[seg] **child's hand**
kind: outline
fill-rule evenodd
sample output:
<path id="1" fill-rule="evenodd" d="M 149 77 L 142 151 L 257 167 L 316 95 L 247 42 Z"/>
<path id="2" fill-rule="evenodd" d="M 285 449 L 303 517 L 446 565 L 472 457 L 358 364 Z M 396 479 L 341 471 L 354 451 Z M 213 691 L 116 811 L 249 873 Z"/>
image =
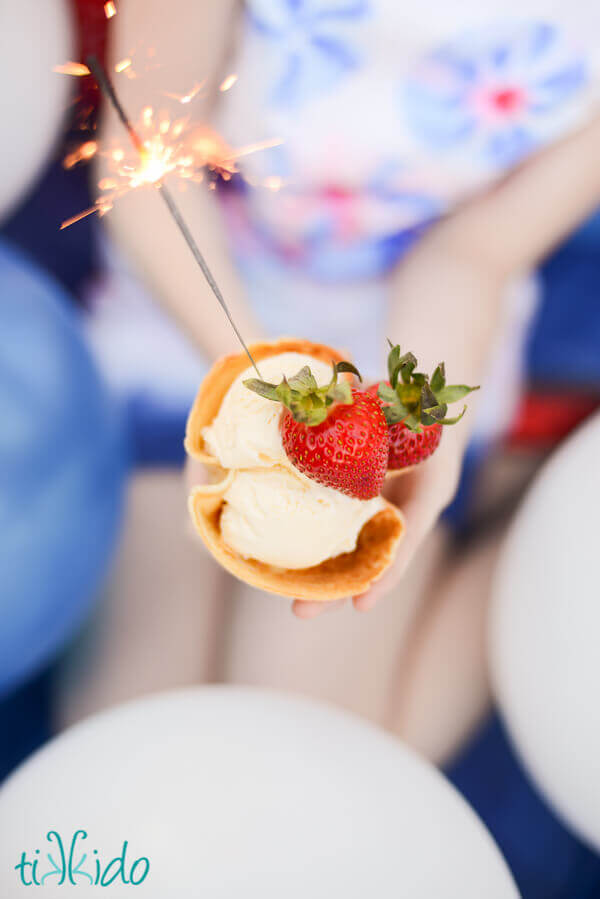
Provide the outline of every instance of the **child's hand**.
<path id="1" fill-rule="evenodd" d="M 402 510 L 406 523 L 406 533 L 400 544 L 394 564 L 368 592 L 352 599 L 354 607 L 359 611 L 369 611 L 379 598 L 387 593 L 400 581 L 415 553 L 432 530 L 441 513 L 453 498 L 458 484 L 462 454 L 462 441 L 456 431 L 446 429 L 439 447 L 432 457 L 415 470 L 400 477 L 391 477 L 384 490 L 384 495 Z M 298 600 L 293 603 L 293 611 L 299 618 L 313 618 L 321 613 L 342 607 L 348 601 L 342 600 L 325 603 L 309 602 Z"/>
<path id="2" fill-rule="evenodd" d="M 502 313 L 503 297 L 510 281 L 535 267 L 550 251 L 600 205 L 600 117 L 576 134 L 535 157 L 494 188 L 433 228 L 404 260 L 393 277 L 394 302 L 388 332 L 391 339 L 416 352 L 422 369 L 430 372 L 441 359 L 446 360 L 449 377 L 456 375 L 465 383 L 478 384 Z M 445 429 L 439 449 L 413 473 L 392 481 L 390 498 L 401 507 L 406 519 L 407 531 L 392 567 L 365 595 L 352 598 L 356 610 L 368 610 L 400 581 L 412 557 L 435 525 L 441 512 L 454 496 L 475 403 L 487 401 L 483 390 L 469 400 L 468 416 L 455 428 Z M 321 604 L 295 601 L 292 609 L 299 617 L 308 618 L 344 603 Z"/>

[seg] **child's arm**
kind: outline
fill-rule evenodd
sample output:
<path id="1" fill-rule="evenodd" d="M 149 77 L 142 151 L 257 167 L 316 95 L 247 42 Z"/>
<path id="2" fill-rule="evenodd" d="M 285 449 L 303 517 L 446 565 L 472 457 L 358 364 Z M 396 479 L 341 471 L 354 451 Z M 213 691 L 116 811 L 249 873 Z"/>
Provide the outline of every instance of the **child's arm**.
<path id="1" fill-rule="evenodd" d="M 428 236 L 395 275 L 396 301 L 393 308 L 389 334 L 406 346 L 415 346 L 427 369 L 444 358 L 450 373 L 458 373 L 462 382 L 479 384 L 502 309 L 507 282 L 535 267 L 559 243 L 600 205 L 600 117 L 580 132 L 539 154 L 488 194 L 477 199 L 443 223 Z M 476 402 L 486 403 L 485 392 L 475 394 L 467 417 L 455 428 L 448 428 L 438 451 L 410 485 L 404 485 L 410 492 L 403 507 L 407 518 L 407 534 L 396 563 L 387 578 L 356 602 L 359 608 L 367 608 L 398 582 L 415 552 L 454 495 Z"/>
<path id="2" fill-rule="evenodd" d="M 121 59 L 131 56 L 138 78 L 129 80 L 124 74 L 116 76 L 116 83 L 124 105 L 135 122 L 145 106 L 167 111 L 173 119 L 186 117 L 207 121 L 222 77 L 232 35 L 235 31 L 236 0 L 131 0 L 118 6 L 118 15 L 112 20 L 113 30 L 108 71 Z M 156 190 L 149 187 L 131 193 L 119 201 L 104 220 L 118 245 L 132 261 L 154 295 L 183 325 L 210 358 L 239 349 L 231 329 Z M 252 315 L 230 260 L 214 196 L 202 185 L 188 184 L 185 192 L 180 192 L 178 182 L 167 179 L 179 206 L 212 270 L 243 334 L 250 339 L 259 337 L 259 327 Z M 128 139 L 125 130 L 112 111 L 104 108 L 101 135 L 103 145 L 115 141 L 126 147 Z M 184 95 L 205 78 L 208 99 L 197 98 L 185 106 L 165 96 L 165 91 Z M 106 174 L 104 161 L 100 157 L 98 177 Z"/>
<path id="3" fill-rule="evenodd" d="M 445 359 L 448 372 L 468 384 L 479 384 L 502 310 L 504 292 L 509 281 L 532 268 L 600 205 L 600 117 L 580 132 L 539 154 L 487 194 L 480 196 L 431 230 L 401 264 L 393 277 L 394 300 L 388 332 L 391 339 L 416 352 L 422 369 L 431 372 L 438 362 Z M 486 402 L 485 390 L 468 397 L 469 412 L 459 426 L 446 428 L 439 449 L 417 472 L 392 481 L 394 493 L 391 498 L 400 505 L 406 517 L 407 531 L 394 566 L 364 596 L 353 599 L 357 609 L 366 610 L 399 582 L 414 555 L 454 495 L 476 402 Z M 295 603 L 294 612 L 308 618 L 321 611 L 314 603 Z"/>

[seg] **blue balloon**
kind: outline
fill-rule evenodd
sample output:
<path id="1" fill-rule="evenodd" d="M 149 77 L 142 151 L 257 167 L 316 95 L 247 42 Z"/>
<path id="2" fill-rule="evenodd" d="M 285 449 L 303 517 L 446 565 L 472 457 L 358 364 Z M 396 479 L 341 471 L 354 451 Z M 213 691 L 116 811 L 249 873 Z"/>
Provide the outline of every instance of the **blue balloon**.
<path id="1" fill-rule="evenodd" d="M 99 376 L 81 334 L 76 310 L 56 283 L 6 244 L 0 244 L 0 695 L 49 662 L 83 621 L 102 582 L 118 533 L 127 463 L 123 423 Z"/>

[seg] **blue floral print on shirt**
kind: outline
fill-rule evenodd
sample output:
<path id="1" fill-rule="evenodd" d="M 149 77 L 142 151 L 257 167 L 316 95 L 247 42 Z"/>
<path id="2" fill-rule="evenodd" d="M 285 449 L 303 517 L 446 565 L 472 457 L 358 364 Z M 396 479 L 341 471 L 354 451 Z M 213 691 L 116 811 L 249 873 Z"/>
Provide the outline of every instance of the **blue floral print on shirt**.
<path id="1" fill-rule="evenodd" d="M 346 38 L 344 25 L 360 22 L 369 12 L 368 0 L 341 0 L 324 3 L 320 0 L 281 0 L 266 2 L 253 3 L 249 16 L 251 25 L 267 39 L 271 40 L 271 50 L 278 54 L 278 74 L 273 83 L 271 99 L 275 105 L 297 106 L 335 85 L 346 72 L 354 70 L 360 64 L 360 54 L 350 39 Z"/>
<path id="2" fill-rule="evenodd" d="M 421 61 L 402 89 L 405 117 L 416 136 L 430 149 L 444 152 L 456 149 L 494 168 L 513 165 L 552 135 L 552 130 L 561 114 L 587 82 L 586 64 L 555 25 L 540 22 L 491 27 L 468 33 L 432 52 Z"/>

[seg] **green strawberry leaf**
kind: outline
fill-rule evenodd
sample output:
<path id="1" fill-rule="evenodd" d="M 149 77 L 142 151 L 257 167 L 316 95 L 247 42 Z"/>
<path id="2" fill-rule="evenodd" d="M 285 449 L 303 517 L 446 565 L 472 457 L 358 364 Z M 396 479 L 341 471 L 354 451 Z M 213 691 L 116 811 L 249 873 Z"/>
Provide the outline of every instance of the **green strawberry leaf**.
<path id="1" fill-rule="evenodd" d="M 261 396 L 276 401 L 280 401 L 278 390 L 278 386 L 276 385 L 261 381 L 261 380 L 252 378 L 243 381 L 244 386 Z"/>
<path id="2" fill-rule="evenodd" d="M 458 416 L 451 418 L 447 418 L 439 420 L 439 423 L 443 425 L 451 425 L 455 424 L 461 420 L 465 413 L 467 408 L 468 407 L 464 406 L 462 412 Z"/>
<path id="3" fill-rule="evenodd" d="M 421 390 L 420 401 L 422 410 L 429 410 L 439 405 L 438 400 L 427 382 L 422 384 Z"/>
<path id="4" fill-rule="evenodd" d="M 277 388 L 277 399 L 289 408 L 292 401 L 296 401 L 299 399 L 299 395 L 297 391 L 292 391 L 286 378 L 284 377 L 281 383 Z"/>
<path id="5" fill-rule="evenodd" d="M 334 402 L 345 404 L 352 404 L 353 401 L 351 387 L 347 380 L 333 385 L 327 390 L 326 399 L 330 404 Z"/>
<path id="6" fill-rule="evenodd" d="M 439 403 L 445 403 L 449 404 L 457 401 L 463 398 L 470 393 L 480 388 L 478 387 L 470 387 L 466 385 L 448 385 L 434 392 Z"/>
<path id="7" fill-rule="evenodd" d="M 385 382 L 381 381 L 378 387 L 377 395 L 383 402 L 395 403 L 398 398 L 395 390 Z"/>
<path id="8" fill-rule="evenodd" d="M 424 424 L 431 424 L 437 421 L 442 421 L 446 414 L 448 408 L 446 404 L 436 405 L 436 406 L 424 409 L 422 413 L 421 419 Z"/>
<path id="9" fill-rule="evenodd" d="M 309 366 L 304 366 L 297 374 L 289 379 L 289 385 L 292 390 L 296 390 L 302 393 L 310 393 L 317 390 L 318 386 Z"/>
<path id="10" fill-rule="evenodd" d="M 419 403 L 421 396 L 421 387 L 417 384 L 410 384 L 398 383 L 396 390 L 397 397 L 400 399 L 400 402 L 407 406 L 415 406 Z"/>
<path id="11" fill-rule="evenodd" d="M 378 388 L 378 396 L 382 401 L 391 404 L 383 411 L 389 424 L 401 421 L 412 431 L 420 431 L 421 425 L 444 424 L 453 424 L 460 420 L 465 411 L 455 418 L 446 418 L 448 404 L 458 401 L 479 388 L 465 385 L 446 385 L 445 363 L 441 362 L 436 366 L 430 382 L 427 375 L 416 370 L 418 361 L 411 352 L 401 354 L 399 345 L 394 345 L 388 340 L 390 351 L 388 355 L 388 367 L 391 389 L 381 383 Z"/>
<path id="12" fill-rule="evenodd" d="M 404 420 L 405 426 L 411 431 L 415 433 L 419 433 L 422 429 L 420 421 L 415 415 L 409 414 Z"/>
<path id="13" fill-rule="evenodd" d="M 431 388 L 435 394 L 445 386 L 445 364 L 442 362 L 437 366 L 431 379 Z"/>
<path id="14" fill-rule="evenodd" d="M 304 366 L 288 381 L 284 375 L 279 385 L 275 385 L 256 379 L 248 379 L 243 382 L 246 387 L 264 398 L 279 402 L 288 408 L 296 421 L 312 426 L 320 424 L 327 416 L 329 408 L 334 403 L 353 404 L 352 387 L 346 379 L 338 383 L 338 372 L 352 372 L 362 381 L 360 373 L 352 363 L 344 361 L 338 363 L 332 363 L 332 377 L 328 385 L 319 386 L 309 366 Z"/>
<path id="15" fill-rule="evenodd" d="M 418 363 L 416 358 L 412 353 L 408 352 L 401 357 L 398 364 L 400 365 L 400 374 L 404 383 L 409 384 L 411 380 L 411 376 Z"/>
<path id="16" fill-rule="evenodd" d="M 393 406 L 384 407 L 383 412 L 389 426 L 404 421 L 409 414 L 409 410 L 404 407 L 397 399 L 396 402 Z"/>
<path id="17" fill-rule="evenodd" d="M 400 363 L 397 363 L 395 367 L 389 371 L 389 380 L 392 387 L 394 390 L 396 387 L 398 382 L 398 378 L 402 367 Z"/>
<path id="18" fill-rule="evenodd" d="M 357 376 L 359 381 L 362 383 L 362 377 L 359 371 L 352 363 L 346 361 L 342 361 L 337 363 L 333 363 L 335 372 L 347 372 L 352 373 Z"/>
<path id="19" fill-rule="evenodd" d="M 391 348 L 391 350 L 388 356 L 388 374 L 391 385 L 395 388 L 397 381 L 399 370 L 400 370 L 399 363 L 401 356 L 401 352 L 400 345 L 394 346 L 388 338 L 388 343 Z"/>
<path id="20" fill-rule="evenodd" d="M 292 401 L 288 407 L 295 421 L 306 424 L 310 426 L 316 426 L 326 419 L 328 412 L 328 408 L 324 405 L 320 408 L 307 409 L 303 404 Z"/>

